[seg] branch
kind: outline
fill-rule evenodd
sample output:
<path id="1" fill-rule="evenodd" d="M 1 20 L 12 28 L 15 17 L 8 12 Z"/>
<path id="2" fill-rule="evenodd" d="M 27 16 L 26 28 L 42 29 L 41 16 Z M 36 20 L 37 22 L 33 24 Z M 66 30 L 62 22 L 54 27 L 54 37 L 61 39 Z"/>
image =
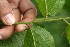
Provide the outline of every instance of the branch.
<path id="1" fill-rule="evenodd" d="M 45 18 L 38 18 L 34 20 L 36 21 L 28 22 L 23 22 L 13 23 L 16 24 L 27 24 L 32 23 L 43 22 L 54 21 L 56 21 L 66 19 L 64 20 L 69 19 L 70 19 L 70 17 L 48 17 L 47 19 Z M 1 26 L 3 23 L 0 23 Z"/>
<path id="2" fill-rule="evenodd" d="M 63 19 L 63 21 L 69 25 L 70 25 L 70 24 L 67 20 Z"/>
<path id="3" fill-rule="evenodd" d="M 51 17 L 46 19 L 44 18 L 38 18 L 34 21 L 30 22 L 19 22 L 14 24 L 27 24 L 32 23 L 43 22 L 54 21 L 56 21 L 66 19 L 70 19 L 70 17 L 60 17 L 62 18 L 58 17 Z"/>

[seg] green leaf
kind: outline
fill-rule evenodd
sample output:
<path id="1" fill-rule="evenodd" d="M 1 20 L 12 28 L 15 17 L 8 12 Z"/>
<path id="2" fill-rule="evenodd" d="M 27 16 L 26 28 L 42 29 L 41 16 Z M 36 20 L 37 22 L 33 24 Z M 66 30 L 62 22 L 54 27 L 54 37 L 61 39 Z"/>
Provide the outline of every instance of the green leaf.
<path id="1" fill-rule="evenodd" d="M 38 4 L 39 8 L 43 15 L 44 16 L 45 16 L 49 15 L 54 16 L 60 12 L 62 8 L 65 3 L 65 0 L 36 0 L 36 1 Z"/>
<path id="2" fill-rule="evenodd" d="M 23 47 L 24 39 L 25 32 L 19 32 L 21 33 L 16 33 L 14 34 L 9 38 L 5 40 L 0 40 L 0 47 Z"/>
<path id="3" fill-rule="evenodd" d="M 34 42 L 32 34 L 30 29 L 28 30 L 27 30 L 24 41 L 24 47 L 29 47 L 27 46 L 31 47 L 34 47 Z"/>
<path id="4" fill-rule="evenodd" d="M 65 0 L 64 10 L 65 8 L 65 10 L 70 12 L 70 0 Z"/>
<path id="5" fill-rule="evenodd" d="M 70 26 L 67 26 L 66 31 L 68 41 L 69 39 L 69 45 L 70 43 Z"/>
<path id="6" fill-rule="evenodd" d="M 41 27 L 37 26 L 33 26 L 29 31 L 27 31 L 25 36 L 24 43 L 24 47 L 55 47 L 55 44 L 53 36 L 49 33 L 51 32 L 49 32 L 45 29 Z"/>

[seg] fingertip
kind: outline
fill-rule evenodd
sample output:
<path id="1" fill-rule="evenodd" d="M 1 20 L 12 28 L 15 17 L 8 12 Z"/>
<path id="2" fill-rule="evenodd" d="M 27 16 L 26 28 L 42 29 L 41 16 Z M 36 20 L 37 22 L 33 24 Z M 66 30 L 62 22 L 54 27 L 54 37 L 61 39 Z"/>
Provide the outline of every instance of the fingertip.
<path id="1" fill-rule="evenodd" d="M 2 21 L 5 25 L 13 25 L 11 24 L 15 23 L 15 16 L 13 14 L 12 9 L 8 1 L 6 0 L 0 0 L 0 17 Z"/>
<path id="2" fill-rule="evenodd" d="M 2 18 L 3 23 L 7 25 L 11 25 L 15 23 L 16 19 L 15 21 L 15 16 L 11 14 L 8 14 Z"/>
<path id="3" fill-rule="evenodd" d="M 28 27 L 26 24 L 18 24 L 17 26 L 16 24 L 15 30 L 16 32 L 20 32 L 25 30 L 29 28 Z"/>
<path id="4" fill-rule="evenodd" d="M 0 36 L 0 40 L 4 39 L 3 38 L 1 34 Z"/>
<path id="5" fill-rule="evenodd" d="M 3 40 L 9 38 L 14 32 L 13 33 L 14 29 L 14 26 L 5 26 L 1 29 L 0 30 L 0 40 Z"/>
<path id="6" fill-rule="evenodd" d="M 0 40 L 3 40 L 9 38 L 2 35 L 0 35 Z"/>

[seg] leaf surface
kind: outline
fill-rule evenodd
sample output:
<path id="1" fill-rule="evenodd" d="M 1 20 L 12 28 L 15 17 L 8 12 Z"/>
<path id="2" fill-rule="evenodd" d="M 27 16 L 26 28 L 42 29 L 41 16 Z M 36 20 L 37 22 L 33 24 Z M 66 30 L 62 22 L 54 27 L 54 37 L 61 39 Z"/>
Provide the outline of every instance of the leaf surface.
<path id="1" fill-rule="evenodd" d="M 37 26 L 33 26 L 30 30 L 32 31 L 27 31 L 26 34 L 26 36 L 24 40 L 24 47 L 33 47 L 31 46 L 36 47 L 55 47 L 55 44 L 53 36 L 45 29 L 41 27 Z M 32 44 L 32 42 L 33 42 L 33 43 Z"/>
<path id="2" fill-rule="evenodd" d="M 25 32 L 19 32 L 21 33 L 16 33 L 14 34 L 9 38 L 5 40 L 0 40 L 0 47 L 23 47 L 24 40 Z"/>
<path id="3" fill-rule="evenodd" d="M 65 5 L 65 0 L 36 0 L 36 1 L 38 4 L 40 10 L 44 17 L 45 16 L 50 15 L 50 16 L 54 16 L 60 12 L 63 7 L 64 3 Z"/>
<path id="4" fill-rule="evenodd" d="M 64 9 L 69 12 L 70 12 L 70 0 L 65 0 Z"/>
<path id="5" fill-rule="evenodd" d="M 67 26 L 66 31 L 68 41 L 69 39 L 69 45 L 70 43 L 70 26 Z"/>

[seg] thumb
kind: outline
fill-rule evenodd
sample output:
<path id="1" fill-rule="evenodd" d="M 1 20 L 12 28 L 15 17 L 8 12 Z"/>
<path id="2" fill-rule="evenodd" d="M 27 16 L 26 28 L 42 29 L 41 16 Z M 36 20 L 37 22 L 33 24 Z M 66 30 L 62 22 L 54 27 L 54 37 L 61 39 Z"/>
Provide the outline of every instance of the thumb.
<path id="1" fill-rule="evenodd" d="M 15 23 L 15 17 L 13 13 L 10 5 L 7 0 L 0 0 L 0 18 L 4 24 L 9 25 L 11 25 Z"/>

